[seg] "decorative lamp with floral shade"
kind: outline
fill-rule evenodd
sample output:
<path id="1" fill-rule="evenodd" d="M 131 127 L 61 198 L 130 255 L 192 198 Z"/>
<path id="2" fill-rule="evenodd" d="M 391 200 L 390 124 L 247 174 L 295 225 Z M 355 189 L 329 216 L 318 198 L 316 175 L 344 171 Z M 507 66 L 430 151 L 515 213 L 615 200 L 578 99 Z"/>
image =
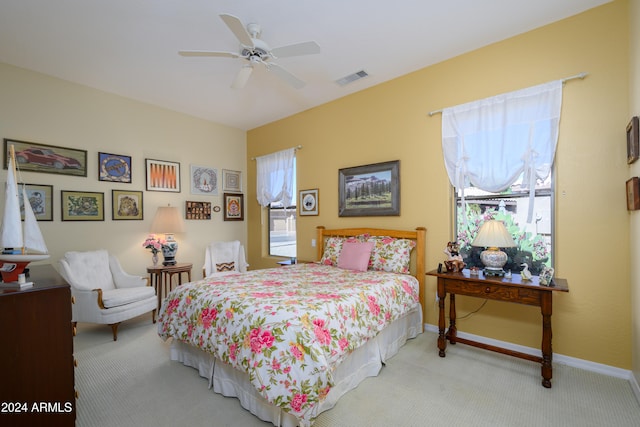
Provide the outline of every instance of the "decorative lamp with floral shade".
<path id="1" fill-rule="evenodd" d="M 165 234 L 165 240 L 162 246 L 162 251 L 164 259 L 163 266 L 176 265 L 175 257 L 178 249 L 178 244 L 174 237 L 174 233 L 181 233 L 185 231 L 184 221 L 178 208 L 169 206 L 164 207 L 159 207 L 152 223 L 150 232 L 154 234 Z"/>

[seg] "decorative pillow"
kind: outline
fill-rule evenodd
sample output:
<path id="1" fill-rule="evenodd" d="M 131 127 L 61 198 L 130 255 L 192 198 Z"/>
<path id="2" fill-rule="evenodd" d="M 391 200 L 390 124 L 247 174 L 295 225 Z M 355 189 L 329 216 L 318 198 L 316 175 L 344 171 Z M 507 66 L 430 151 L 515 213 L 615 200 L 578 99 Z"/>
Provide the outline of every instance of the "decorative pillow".
<path id="1" fill-rule="evenodd" d="M 234 271 L 235 269 L 235 264 L 232 260 L 231 262 L 224 263 L 220 263 L 216 264 L 216 268 L 217 272 Z"/>
<path id="2" fill-rule="evenodd" d="M 342 249 L 339 255 L 337 267 L 345 269 L 359 271 L 367 271 L 372 250 L 374 246 L 374 242 L 345 241 L 342 245 Z"/>
<path id="3" fill-rule="evenodd" d="M 400 239 L 384 236 L 370 237 L 368 241 L 374 243 L 374 247 L 369 264 L 369 269 L 377 271 L 383 271 L 406 274 L 409 273 L 410 265 L 410 257 L 411 251 L 416 245 L 415 241 L 407 239 Z"/>
<path id="4" fill-rule="evenodd" d="M 338 259 L 344 242 L 353 242 L 358 241 L 355 237 L 351 237 L 347 238 L 343 237 L 330 237 L 326 239 L 323 255 L 319 263 L 323 265 L 338 266 Z"/>

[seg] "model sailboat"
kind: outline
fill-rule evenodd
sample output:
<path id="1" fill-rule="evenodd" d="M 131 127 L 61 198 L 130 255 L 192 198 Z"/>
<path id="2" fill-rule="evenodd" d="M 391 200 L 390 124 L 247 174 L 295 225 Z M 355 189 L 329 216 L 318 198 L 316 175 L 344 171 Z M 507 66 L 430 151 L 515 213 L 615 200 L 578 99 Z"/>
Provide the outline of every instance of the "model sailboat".
<path id="1" fill-rule="evenodd" d="M 0 231 L 0 245 L 3 249 L 0 255 L 0 271 L 3 283 L 17 282 L 20 274 L 24 272 L 26 266 L 31 262 L 47 259 L 49 255 L 45 242 L 23 185 L 22 192 L 24 211 L 24 224 L 21 218 L 18 182 L 16 173 L 15 152 L 14 146 L 11 144 L 6 185 L 4 213 Z"/>

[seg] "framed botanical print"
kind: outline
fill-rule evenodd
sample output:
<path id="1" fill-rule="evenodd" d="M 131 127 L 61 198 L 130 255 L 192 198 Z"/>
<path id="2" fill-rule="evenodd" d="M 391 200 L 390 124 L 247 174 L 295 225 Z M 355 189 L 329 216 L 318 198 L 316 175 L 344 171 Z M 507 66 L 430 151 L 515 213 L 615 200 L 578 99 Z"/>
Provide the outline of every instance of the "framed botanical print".
<path id="1" fill-rule="evenodd" d="M 62 190 L 61 193 L 61 201 L 62 221 L 104 221 L 104 193 L 100 192 L 89 192 L 67 191 Z"/>
<path id="2" fill-rule="evenodd" d="M 229 170 L 223 169 L 223 191 L 228 192 L 242 192 L 242 185 L 241 172 L 239 171 Z"/>
<path id="3" fill-rule="evenodd" d="M 190 177 L 191 185 L 191 194 L 205 195 L 214 196 L 218 196 L 218 171 L 217 169 L 204 166 L 191 165 L 191 173 Z"/>
<path id="4" fill-rule="evenodd" d="M 319 189 L 313 189 L 311 190 L 301 190 L 299 196 L 299 215 L 304 216 L 315 216 L 319 215 L 319 199 L 318 201 Z"/>
<path id="5" fill-rule="evenodd" d="M 146 190 L 148 191 L 181 192 L 180 188 L 181 184 L 180 179 L 180 163 L 174 162 L 150 159 L 146 159 Z"/>
<path id="6" fill-rule="evenodd" d="M 244 219 L 243 214 L 244 209 L 243 202 L 243 194 L 224 193 L 224 221 L 241 221 Z"/>
<path id="7" fill-rule="evenodd" d="M 53 185 L 25 184 L 25 190 L 35 216 L 38 221 L 53 221 Z M 21 201 L 20 205 L 22 219 L 24 220 L 24 200 L 22 200 L 22 194 L 20 191 Z"/>
<path id="8" fill-rule="evenodd" d="M 143 191 L 134 191 L 112 190 L 112 220 L 143 220 Z"/>
<path id="9" fill-rule="evenodd" d="M 105 181 L 123 183 L 132 183 L 131 164 L 131 157 L 129 156 L 105 153 L 100 152 L 98 155 L 98 159 L 99 181 Z"/>

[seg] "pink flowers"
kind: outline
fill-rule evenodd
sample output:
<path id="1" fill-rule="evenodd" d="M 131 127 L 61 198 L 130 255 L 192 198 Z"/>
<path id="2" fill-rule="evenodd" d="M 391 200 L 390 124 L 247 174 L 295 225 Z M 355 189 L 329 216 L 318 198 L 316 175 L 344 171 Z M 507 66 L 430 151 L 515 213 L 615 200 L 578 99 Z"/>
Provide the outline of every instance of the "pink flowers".
<path id="1" fill-rule="evenodd" d="M 250 346 L 253 352 L 257 353 L 261 353 L 263 347 L 269 348 L 274 344 L 275 339 L 271 332 L 267 330 L 264 331 L 259 328 L 251 330 L 249 337 L 250 342 Z"/>
<path id="2" fill-rule="evenodd" d="M 155 236 L 153 235 L 149 235 L 143 243 L 142 246 L 146 249 L 150 249 L 153 254 L 157 254 L 160 250 L 161 251 L 166 242 L 164 239 L 155 238 Z"/>
<path id="3" fill-rule="evenodd" d="M 214 321 L 216 320 L 218 312 L 215 308 L 204 308 L 201 314 L 201 318 L 203 326 L 205 329 L 209 329 Z"/>
<path id="4" fill-rule="evenodd" d="M 328 329 L 325 328 L 325 321 L 322 319 L 316 319 L 313 321 L 314 329 L 314 333 L 317 339 L 321 344 L 328 345 L 331 343 L 331 335 Z"/>
<path id="5" fill-rule="evenodd" d="M 291 408 L 295 411 L 299 413 L 302 408 L 303 404 L 307 402 L 307 395 L 305 394 L 296 393 L 293 397 L 290 404 Z"/>

